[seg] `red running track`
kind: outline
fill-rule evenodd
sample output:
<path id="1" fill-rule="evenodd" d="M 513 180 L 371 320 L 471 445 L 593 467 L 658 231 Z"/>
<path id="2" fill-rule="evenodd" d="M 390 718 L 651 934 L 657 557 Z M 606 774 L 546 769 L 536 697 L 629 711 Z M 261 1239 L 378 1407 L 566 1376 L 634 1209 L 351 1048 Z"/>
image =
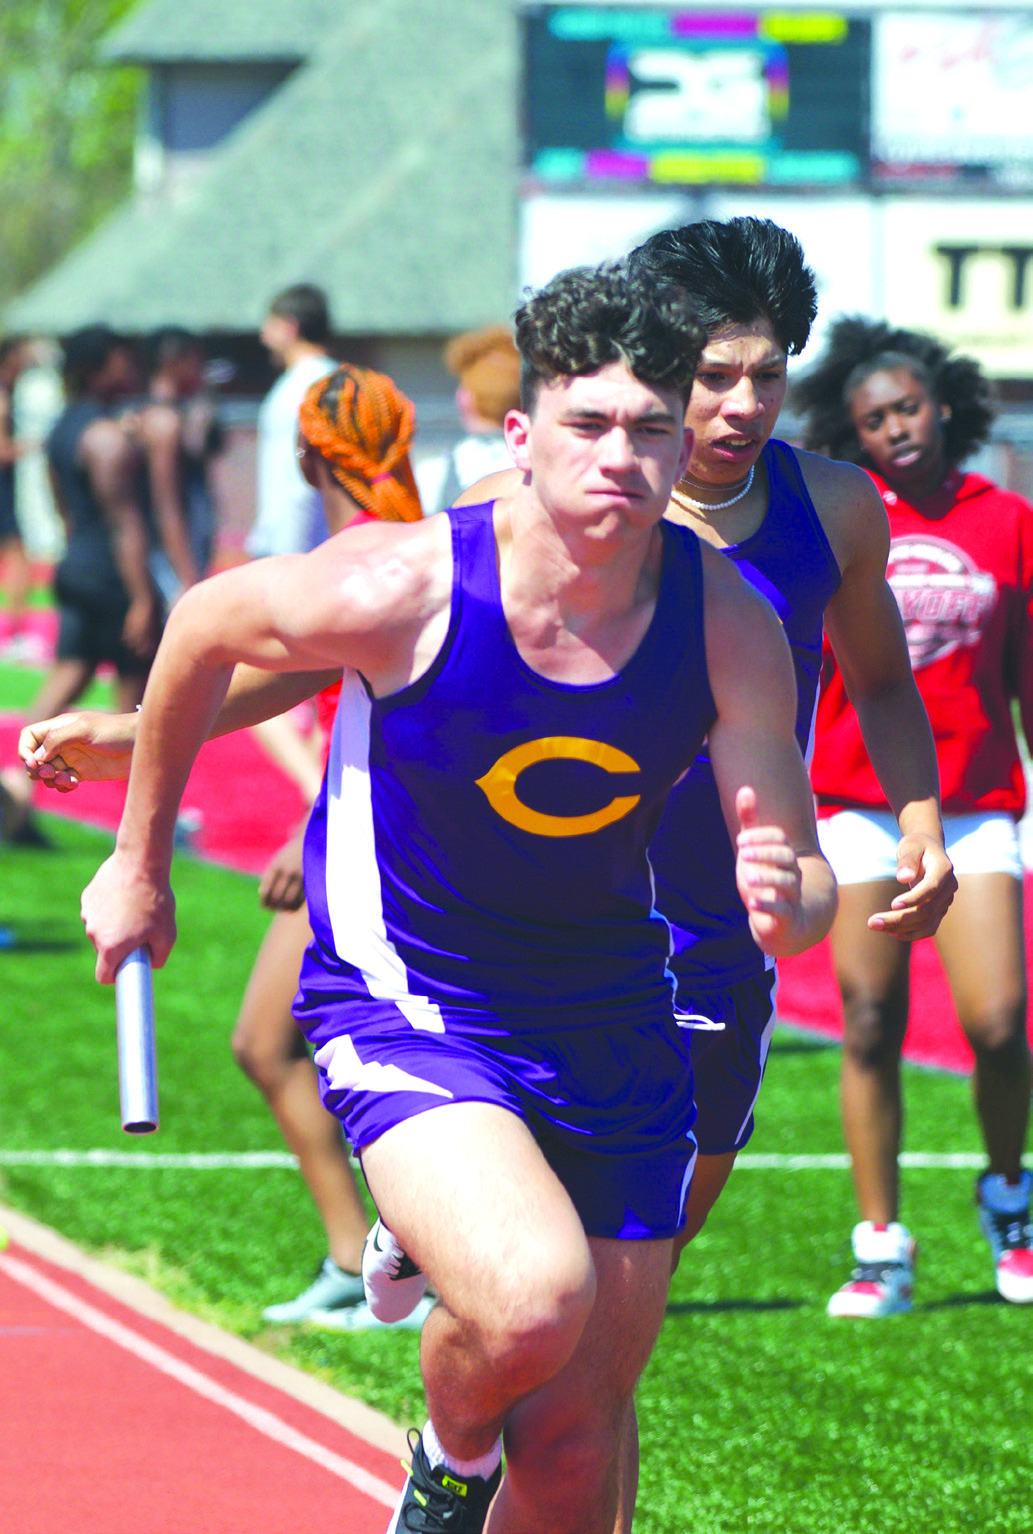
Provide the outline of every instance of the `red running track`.
<path id="1" fill-rule="evenodd" d="M 402 1483 L 403 1434 L 379 1415 L 239 1341 L 174 1310 L 137 1280 L 103 1269 L 54 1234 L 14 1213 L 0 1211 L 13 1239 L 0 1258 L 0 1527 L 12 1534 L 285 1534 L 325 1529 L 347 1534 L 383 1534 Z"/>

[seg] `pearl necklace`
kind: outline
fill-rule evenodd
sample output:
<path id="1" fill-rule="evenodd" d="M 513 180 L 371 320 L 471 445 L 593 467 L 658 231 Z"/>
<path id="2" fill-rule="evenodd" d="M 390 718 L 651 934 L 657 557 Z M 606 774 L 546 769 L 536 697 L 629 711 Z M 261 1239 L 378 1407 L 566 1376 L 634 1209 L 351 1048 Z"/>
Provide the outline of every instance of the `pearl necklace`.
<path id="1" fill-rule="evenodd" d="M 742 489 L 734 496 L 724 501 L 711 503 L 703 503 L 692 498 L 681 489 L 680 484 L 675 487 L 672 493 L 672 498 L 680 504 L 684 504 L 696 511 L 705 513 L 727 509 L 743 499 L 751 489 L 755 472 L 755 464 L 750 469 Z"/>

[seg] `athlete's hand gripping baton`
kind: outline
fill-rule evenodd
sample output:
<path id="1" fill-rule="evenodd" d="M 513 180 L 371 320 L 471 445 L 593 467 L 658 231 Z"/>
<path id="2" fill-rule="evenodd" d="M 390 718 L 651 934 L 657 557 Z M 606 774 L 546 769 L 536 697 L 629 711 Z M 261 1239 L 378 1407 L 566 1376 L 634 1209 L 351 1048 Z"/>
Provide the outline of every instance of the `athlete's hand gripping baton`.
<path id="1" fill-rule="evenodd" d="M 118 968 L 115 985 L 119 1081 L 122 1127 L 127 1133 L 142 1134 L 156 1131 L 158 1127 L 157 1077 L 150 950 L 141 947 L 132 951 Z"/>

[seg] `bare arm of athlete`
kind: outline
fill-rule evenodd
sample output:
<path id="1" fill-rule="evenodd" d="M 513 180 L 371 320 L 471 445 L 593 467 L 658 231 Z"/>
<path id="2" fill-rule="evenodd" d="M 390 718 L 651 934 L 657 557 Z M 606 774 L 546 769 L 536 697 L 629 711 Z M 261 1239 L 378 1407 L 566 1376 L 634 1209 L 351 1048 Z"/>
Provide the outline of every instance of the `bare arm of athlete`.
<path id="1" fill-rule="evenodd" d="M 944 846 L 939 801 L 939 775 L 932 730 L 912 672 L 902 620 L 886 575 L 889 552 L 889 527 L 879 495 L 869 477 L 859 467 L 799 453 L 805 480 L 841 569 L 841 585 L 824 613 L 826 630 L 850 700 L 856 710 L 870 760 L 900 828 L 897 878 L 908 888 L 891 902 L 891 910 L 871 916 L 868 926 L 907 941 L 934 934 L 958 886 Z"/>
<path id="2" fill-rule="evenodd" d="M 772 607 L 747 584 L 725 557 L 704 546 L 706 653 L 717 717 L 709 733 L 710 756 L 728 827 L 737 851 L 736 877 L 756 943 L 773 958 L 795 954 L 821 940 L 830 929 L 838 905 L 834 875 L 818 846 L 810 785 L 795 736 L 796 687 L 788 645 Z"/>
<path id="3" fill-rule="evenodd" d="M 174 900 L 169 880 L 176 812 L 192 763 L 219 712 L 236 662 L 280 673 L 351 668 L 361 673 L 378 696 L 398 690 L 425 671 L 447 632 L 452 573 L 450 527 L 446 518 L 411 524 L 368 524 L 332 538 L 308 555 L 269 558 L 227 571 L 187 591 L 173 610 L 147 684 L 116 847 L 82 895 L 82 917 L 97 952 L 96 978 L 111 984 L 120 961 L 136 946 L 149 946 L 155 967 L 165 964 L 175 938 Z"/>
<path id="4" fill-rule="evenodd" d="M 178 412 L 170 405 L 152 404 L 143 412 L 142 431 L 152 503 L 161 544 L 181 586 L 185 589 L 196 582 L 198 575 L 191 550 L 186 510 L 184 505 L 181 466 L 182 425 Z"/>
<path id="5" fill-rule="evenodd" d="M 140 717 L 139 713 L 117 714 L 96 710 L 76 710 L 26 725 L 19 735 L 18 754 L 30 777 L 59 792 L 71 792 L 83 781 L 122 780 L 128 778 Z M 340 669 L 293 673 L 273 673 L 245 665 L 235 666 L 228 691 L 208 733 L 208 740 L 249 727 L 292 709 L 340 679 Z"/>

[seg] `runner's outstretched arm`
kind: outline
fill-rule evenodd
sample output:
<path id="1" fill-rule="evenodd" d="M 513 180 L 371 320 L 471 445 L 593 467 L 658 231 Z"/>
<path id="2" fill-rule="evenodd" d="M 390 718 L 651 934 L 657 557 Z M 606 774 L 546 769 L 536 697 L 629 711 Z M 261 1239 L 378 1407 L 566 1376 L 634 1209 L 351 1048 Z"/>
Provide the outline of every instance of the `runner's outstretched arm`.
<path id="1" fill-rule="evenodd" d="M 837 907 L 836 878 L 819 850 L 810 785 L 795 736 L 796 687 L 788 645 L 772 608 L 718 552 L 704 549 L 707 666 L 718 715 L 709 733 L 710 757 L 730 834 L 737 851 L 736 877 L 755 941 L 768 955 L 785 958 L 819 942 L 830 930 Z M 744 669 L 737 656 L 751 655 L 751 667 Z"/>
<path id="2" fill-rule="evenodd" d="M 211 730 L 223 704 L 235 665 L 241 662 L 275 673 L 359 670 L 377 692 L 395 691 L 426 668 L 447 632 L 451 587 L 449 528 L 432 520 L 411 524 L 369 524 L 325 543 L 308 555 L 267 558 L 223 573 L 185 592 L 172 611 L 150 675 L 141 711 L 126 799 L 114 851 L 83 893 L 82 912 L 85 928 L 97 951 L 96 978 L 112 984 L 119 963 L 134 947 L 149 946 L 154 967 L 164 965 L 175 939 L 174 901 L 169 879 L 178 806 L 196 755 Z"/>
<path id="3" fill-rule="evenodd" d="M 866 750 L 902 834 L 898 847 L 898 878 L 906 888 L 892 901 L 890 910 L 871 916 L 868 926 L 907 941 L 933 935 L 952 900 L 957 884 L 944 844 L 940 810 L 938 764 L 932 730 L 912 672 L 902 620 L 886 575 L 889 552 L 889 528 L 884 507 L 868 475 L 851 465 L 826 463 L 821 472 L 833 477 L 832 494 L 827 486 L 822 502 L 828 509 L 828 528 L 841 564 L 842 583 L 825 611 L 826 630 L 849 697 L 857 713 Z"/>
<path id="4" fill-rule="evenodd" d="M 128 779 L 140 713 L 116 714 L 99 710 L 76 710 L 24 726 L 19 738 L 18 753 L 30 777 L 59 792 L 72 792 L 81 781 L 122 780 Z M 235 666 L 229 689 L 208 734 L 208 740 L 246 728 L 283 713 L 310 698 L 340 678 L 340 671 L 331 670 L 278 675 L 245 665 Z"/>

